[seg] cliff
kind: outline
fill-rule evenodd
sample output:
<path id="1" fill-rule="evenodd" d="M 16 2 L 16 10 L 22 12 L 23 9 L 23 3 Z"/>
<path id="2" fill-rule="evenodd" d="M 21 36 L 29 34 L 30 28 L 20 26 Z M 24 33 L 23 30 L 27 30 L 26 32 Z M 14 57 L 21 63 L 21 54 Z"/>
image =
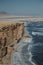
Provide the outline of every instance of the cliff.
<path id="1" fill-rule="evenodd" d="M 3 25 L 0 25 L 0 64 L 3 65 L 8 65 L 9 64 L 9 60 L 11 57 L 10 56 L 12 51 L 15 44 L 19 43 L 20 39 L 23 37 L 24 31 L 24 24 L 22 23 L 13 23 L 7 24 L 3 23 Z M 4 62 L 4 60 L 5 60 L 5 61 Z"/>

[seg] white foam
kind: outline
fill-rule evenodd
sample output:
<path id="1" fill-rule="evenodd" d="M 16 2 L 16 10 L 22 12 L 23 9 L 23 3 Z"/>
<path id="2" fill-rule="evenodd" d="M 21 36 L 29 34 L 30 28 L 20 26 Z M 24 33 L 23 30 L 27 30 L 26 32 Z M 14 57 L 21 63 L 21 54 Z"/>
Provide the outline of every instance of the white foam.
<path id="1" fill-rule="evenodd" d="M 22 39 L 19 43 L 18 45 L 16 45 L 17 49 L 18 52 L 14 52 L 14 53 L 12 53 L 13 55 L 12 56 L 11 64 L 10 65 L 28 65 L 21 59 L 21 51 L 23 46 L 28 44 L 27 41 L 32 42 L 32 38 L 29 38 L 29 39 L 26 38 L 26 39 L 24 39 L 24 40 Z M 31 53 L 30 53 L 30 57 L 29 58 L 30 61 L 31 61 L 32 64 L 33 64 L 31 60 L 31 57 L 32 57 Z M 23 42 L 25 41 L 26 43 Z M 27 40 L 26 39 L 27 39 Z M 26 40 L 26 41 L 25 41 Z"/>
<path id="2" fill-rule="evenodd" d="M 24 37 L 23 42 L 31 43 L 32 42 L 32 38 L 25 38 Z"/>
<path id="3" fill-rule="evenodd" d="M 33 54 L 32 56 L 31 52 L 29 52 L 29 60 L 33 65 L 37 65 L 33 62 L 32 63 L 32 58 Z M 29 49 L 29 48 L 28 47 L 28 49 Z"/>
<path id="4" fill-rule="evenodd" d="M 19 42 L 18 46 L 17 44 L 15 48 L 17 49 L 17 52 L 14 51 L 12 54 L 11 60 L 11 64 L 9 65 L 28 65 L 24 63 L 26 62 L 23 62 L 22 58 L 21 60 L 21 51 L 23 46 L 28 44 L 24 43 L 26 44 L 23 43 L 23 39 Z"/>
<path id="5" fill-rule="evenodd" d="M 31 43 L 28 47 L 28 48 L 29 60 L 33 65 L 37 65 L 33 62 L 32 61 L 32 56 L 33 56 L 30 50 L 32 47 Z M 32 42 L 33 42 L 33 41 L 32 40 Z"/>
<path id="6" fill-rule="evenodd" d="M 32 35 L 43 35 L 43 32 L 32 32 Z"/>

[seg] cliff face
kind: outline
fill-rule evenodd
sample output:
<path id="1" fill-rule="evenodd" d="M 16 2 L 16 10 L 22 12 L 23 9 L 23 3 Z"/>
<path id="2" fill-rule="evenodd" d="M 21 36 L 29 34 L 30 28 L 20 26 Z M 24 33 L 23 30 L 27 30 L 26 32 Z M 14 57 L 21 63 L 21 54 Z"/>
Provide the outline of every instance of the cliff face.
<path id="1" fill-rule="evenodd" d="M 4 63 L 4 61 L 2 61 L 3 60 L 3 58 L 6 59 L 6 56 L 8 56 L 11 53 L 12 47 L 14 46 L 15 43 L 12 43 L 16 41 L 18 42 L 22 37 L 24 33 L 24 24 L 23 23 L 15 23 L 15 24 L 4 25 L 4 26 L 0 27 L 0 64 Z M 5 57 L 5 58 L 4 57 Z"/>

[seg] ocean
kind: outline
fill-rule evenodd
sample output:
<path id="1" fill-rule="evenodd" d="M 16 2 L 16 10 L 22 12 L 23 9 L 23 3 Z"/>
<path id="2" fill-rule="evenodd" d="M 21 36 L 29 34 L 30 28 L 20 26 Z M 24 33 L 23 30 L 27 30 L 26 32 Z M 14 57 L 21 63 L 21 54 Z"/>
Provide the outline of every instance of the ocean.
<path id="1" fill-rule="evenodd" d="M 32 64 L 33 65 L 43 65 L 43 22 L 42 21 L 40 22 L 29 22 L 26 27 L 26 29 L 27 33 L 31 35 L 32 37 L 32 42 L 31 43 L 27 45 L 28 49 L 28 54 L 30 55 L 29 60 Z M 27 64 L 28 65 L 28 61 Z"/>
<path id="2" fill-rule="evenodd" d="M 28 22 L 24 23 L 25 25 L 25 29 L 24 30 L 27 35 L 31 35 L 33 37 L 29 39 L 26 38 L 24 39 L 25 38 L 21 39 L 21 40 L 18 45 L 14 46 L 17 47 L 17 52 L 13 51 L 11 59 L 11 65 L 43 65 L 43 22 L 42 21 L 40 22 Z"/>

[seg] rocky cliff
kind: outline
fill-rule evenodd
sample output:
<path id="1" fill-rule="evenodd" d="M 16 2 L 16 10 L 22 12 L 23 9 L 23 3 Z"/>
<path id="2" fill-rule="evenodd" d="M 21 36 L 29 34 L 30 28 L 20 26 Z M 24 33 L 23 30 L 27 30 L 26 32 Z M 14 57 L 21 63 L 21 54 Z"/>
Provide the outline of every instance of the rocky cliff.
<path id="1" fill-rule="evenodd" d="M 23 36 L 24 32 L 24 24 L 22 23 L 12 23 L 7 25 L 1 26 L 0 27 L 0 64 L 7 65 L 8 65 L 9 61 L 8 61 L 10 56 L 13 49 L 13 46 L 20 41 L 20 40 Z M 4 62 L 4 60 L 5 60 L 5 61 Z"/>

